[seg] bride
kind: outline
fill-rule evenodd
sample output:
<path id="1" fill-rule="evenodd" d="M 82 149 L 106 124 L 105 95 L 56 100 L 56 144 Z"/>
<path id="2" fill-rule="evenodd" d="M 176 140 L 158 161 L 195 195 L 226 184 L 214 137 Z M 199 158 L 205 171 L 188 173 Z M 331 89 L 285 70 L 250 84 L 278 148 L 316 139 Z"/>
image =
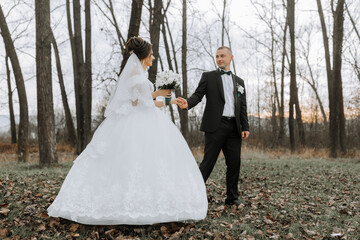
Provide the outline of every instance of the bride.
<path id="1" fill-rule="evenodd" d="M 68 174 L 56 198 L 47 210 L 50 216 L 65 218 L 79 223 L 95 225 L 112 225 L 119 224 L 140 225 L 174 221 L 201 220 L 206 217 L 208 204 L 204 182 L 195 160 L 186 142 L 177 128 L 164 113 L 157 108 L 163 106 L 164 102 L 152 100 L 158 96 L 168 94 L 170 90 L 160 90 L 153 92 L 153 85 L 146 77 L 145 69 L 152 65 L 153 57 L 151 44 L 138 37 L 132 37 L 127 43 L 126 47 L 131 54 L 119 78 L 115 89 L 112 94 L 105 112 L 105 119 L 97 129 L 91 141 L 83 152 L 78 156 Z M 178 99 L 172 99 L 172 104 L 178 103 Z"/>

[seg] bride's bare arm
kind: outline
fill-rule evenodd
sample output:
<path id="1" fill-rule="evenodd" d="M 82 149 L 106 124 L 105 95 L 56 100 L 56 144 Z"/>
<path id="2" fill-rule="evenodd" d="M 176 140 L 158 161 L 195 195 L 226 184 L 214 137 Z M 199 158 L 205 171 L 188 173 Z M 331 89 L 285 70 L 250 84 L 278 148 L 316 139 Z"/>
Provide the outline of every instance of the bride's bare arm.
<path id="1" fill-rule="evenodd" d="M 160 108 L 161 107 L 165 106 L 164 101 L 160 101 L 154 100 L 154 102 L 155 106 Z M 177 98 L 173 98 L 172 100 L 171 98 L 170 104 L 179 104 L 182 102 Z"/>
<path id="2" fill-rule="evenodd" d="M 154 100 L 154 103 L 156 107 L 160 108 L 164 106 L 164 102 L 162 101 L 160 101 Z"/>
<path id="3" fill-rule="evenodd" d="M 155 91 L 152 93 L 152 97 L 155 98 L 159 96 L 161 96 L 165 97 L 170 95 L 171 97 L 171 90 L 169 89 L 162 89 Z"/>

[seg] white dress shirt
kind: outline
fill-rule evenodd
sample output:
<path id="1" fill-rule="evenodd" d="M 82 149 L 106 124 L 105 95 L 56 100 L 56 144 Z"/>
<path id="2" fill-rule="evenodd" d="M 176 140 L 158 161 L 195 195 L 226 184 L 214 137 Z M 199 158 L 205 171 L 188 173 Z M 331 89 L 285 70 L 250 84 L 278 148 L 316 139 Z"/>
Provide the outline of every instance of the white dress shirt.
<path id="1" fill-rule="evenodd" d="M 234 93 L 234 86 L 232 76 L 232 74 L 228 75 L 226 74 L 222 74 L 221 76 L 223 85 L 225 101 L 224 110 L 222 115 L 228 117 L 235 117 L 234 96 L 233 91 Z"/>

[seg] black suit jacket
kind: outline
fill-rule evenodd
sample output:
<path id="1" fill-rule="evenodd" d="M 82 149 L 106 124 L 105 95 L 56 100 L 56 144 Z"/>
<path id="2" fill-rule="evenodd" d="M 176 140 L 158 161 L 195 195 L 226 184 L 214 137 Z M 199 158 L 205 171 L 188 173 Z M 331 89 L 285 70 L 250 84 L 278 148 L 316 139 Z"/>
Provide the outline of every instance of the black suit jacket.
<path id="1" fill-rule="evenodd" d="M 194 93 L 191 97 L 187 99 L 188 103 L 188 109 L 190 109 L 197 105 L 202 99 L 205 94 L 207 99 L 200 130 L 206 132 L 212 132 L 216 131 L 219 126 L 223 112 L 225 103 L 224 92 L 221 75 L 218 69 L 213 71 L 203 73 L 201 79 L 197 88 Z M 241 136 L 241 131 L 249 131 L 249 127 L 247 113 L 246 94 L 244 82 L 242 79 L 234 75 L 232 75 L 233 82 L 234 86 L 235 112 L 236 121 L 239 135 Z M 243 93 L 238 93 L 238 86 L 241 85 L 244 89 Z"/>

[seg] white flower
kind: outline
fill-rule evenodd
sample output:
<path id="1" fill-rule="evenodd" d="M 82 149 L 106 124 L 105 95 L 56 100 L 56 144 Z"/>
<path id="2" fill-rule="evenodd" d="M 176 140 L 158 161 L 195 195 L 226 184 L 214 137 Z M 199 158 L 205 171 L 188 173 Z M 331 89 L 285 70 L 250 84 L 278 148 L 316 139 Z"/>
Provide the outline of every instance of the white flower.
<path id="1" fill-rule="evenodd" d="M 156 78 L 156 82 L 155 84 L 157 89 L 174 89 L 180 86 L 181 82 L 181 78 L 179 74 L 172 72 L 174 71 L 169 70 L 165 70 L 165 71 L 158 73 Z"/>
<path id="2" fill-rule="evenodd" d="M 237 90 L 239 92 L 242 94 L 244 93 L 244 87 L 243 87 L 240 85 L 238 85 Z"/>

